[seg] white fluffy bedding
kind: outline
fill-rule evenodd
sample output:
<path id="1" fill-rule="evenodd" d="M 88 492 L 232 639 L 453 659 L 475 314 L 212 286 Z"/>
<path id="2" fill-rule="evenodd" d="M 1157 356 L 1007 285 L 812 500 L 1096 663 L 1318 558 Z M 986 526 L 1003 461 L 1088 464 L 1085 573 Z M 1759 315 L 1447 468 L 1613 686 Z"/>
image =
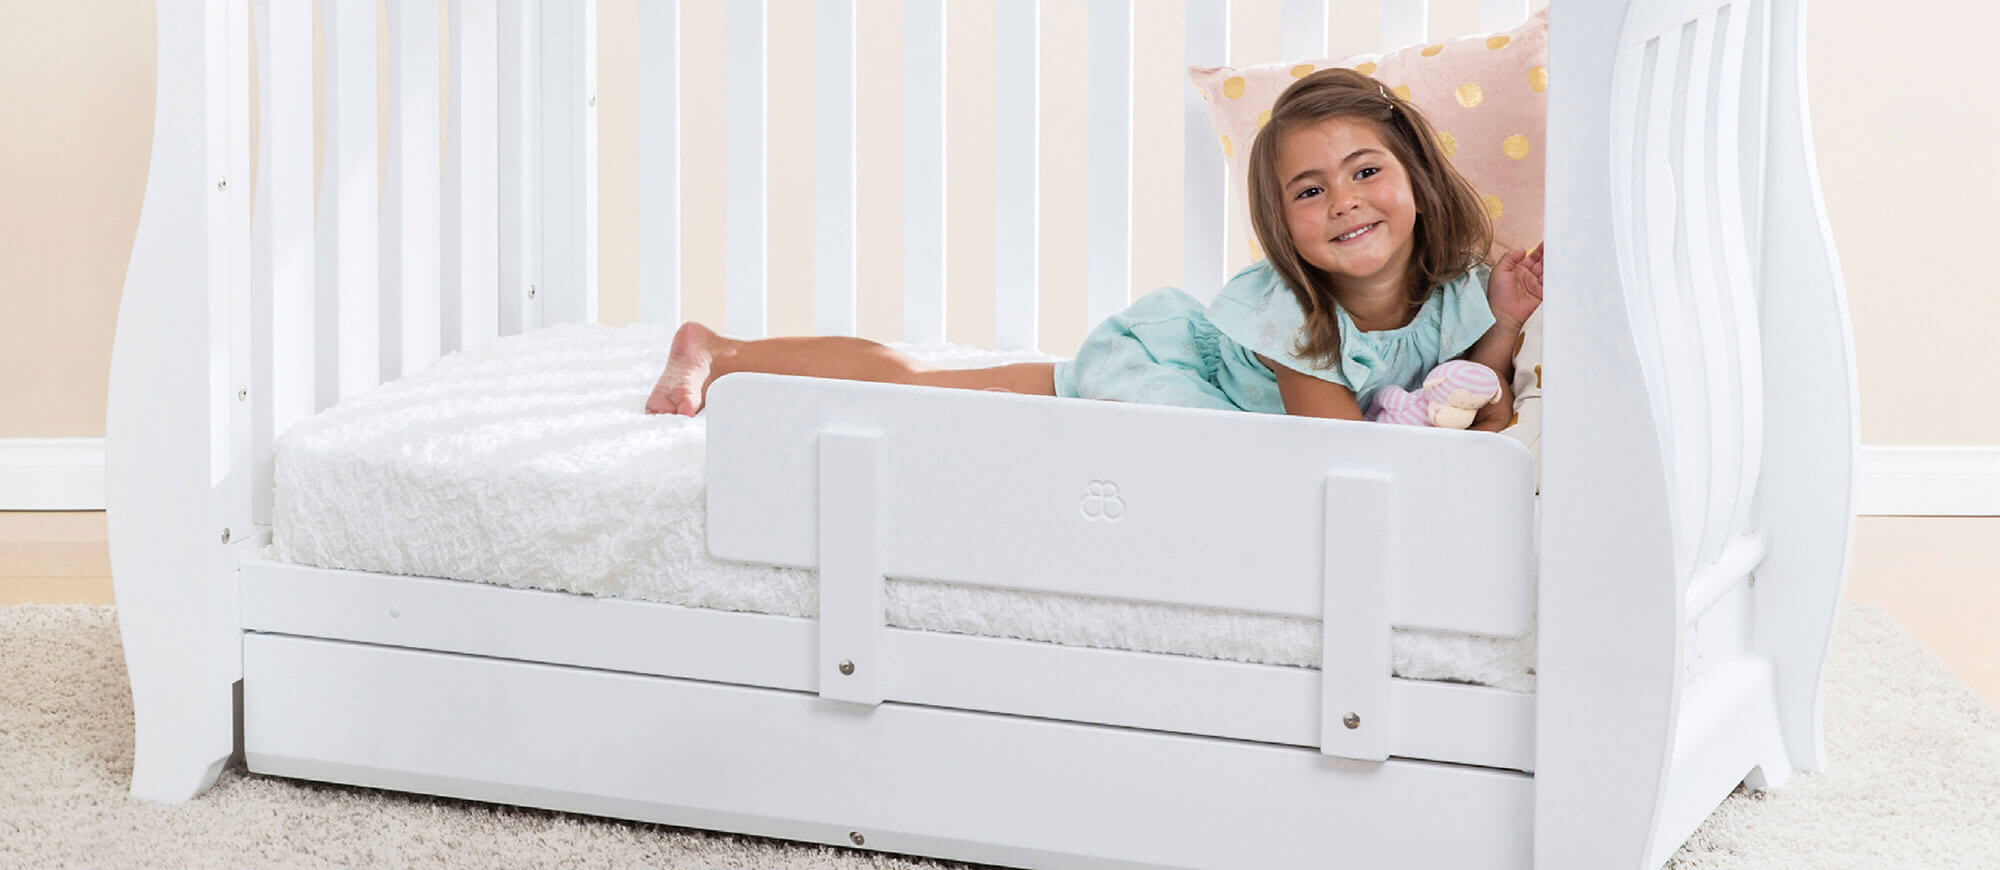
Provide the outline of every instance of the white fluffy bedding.
<path id="1" fill-rule="evenodd" d="M 277 443 L 272 556 L 298 564 L 457 579 L 729 610 L 807 616 L 817 610 L 815 572 L 714 560 L 706 552 L 704 485 L 705 419 L 643 415 L 641 408 L 670 346 L 670 328 L 556 326 L 501 340 L 357 396 L 294 426 Z M 1317 620 L 890 578 L 887 623 L 900 627 L 1314 668 L 1320 659 L 1320 624 Z M 1401 677 L 1466 681 L 1520 691 L 1533 690 L 1533 640 L 1400 630 L 1394 636 L 1393 670 Z M 944 367 L 992 365 L 1047 357 L 947 347 L 903 348 Z"/>

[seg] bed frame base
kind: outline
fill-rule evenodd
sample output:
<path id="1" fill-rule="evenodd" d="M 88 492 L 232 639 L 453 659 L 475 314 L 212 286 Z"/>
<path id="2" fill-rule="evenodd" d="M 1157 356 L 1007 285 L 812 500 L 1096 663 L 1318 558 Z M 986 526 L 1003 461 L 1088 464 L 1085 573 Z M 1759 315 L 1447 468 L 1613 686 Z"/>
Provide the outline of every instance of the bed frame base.
<path id="1" fill-rule="evenodd" d="M 1533 779 L 1517 772 L 1419 761 L 1353 762 L 1298 748 L 898 704 L 864 707 L 783 691 L 252 632 L 244 636 L 246 758 L 250 771 L 862 848 L 1018 866 L 1304 867 L 1338 854 L 1358 866 L 1528 867 L 1531 863 Z"/>
<path id="2" fill-rule="evenodd" d="M 830 699 L 823 671 L 822 623 L 811 618 L 738 612 L 448 580 L 249 561 L 242 566 L 242 630 L 816 694 Z M 1321 675 L 1312 669 L 898 628 L 879 629 L 879 661 L 892 665 L 881 684 L 884 699 L 910 704 L 1314 748 L 1323 732 Z M 1389 711 L 1397 723 L 1389 749 L 1393 756 L 1525 771 L 1533 770 L 1534 695 L 1528 693 L 1426 680 L 1387 679 Z"/>

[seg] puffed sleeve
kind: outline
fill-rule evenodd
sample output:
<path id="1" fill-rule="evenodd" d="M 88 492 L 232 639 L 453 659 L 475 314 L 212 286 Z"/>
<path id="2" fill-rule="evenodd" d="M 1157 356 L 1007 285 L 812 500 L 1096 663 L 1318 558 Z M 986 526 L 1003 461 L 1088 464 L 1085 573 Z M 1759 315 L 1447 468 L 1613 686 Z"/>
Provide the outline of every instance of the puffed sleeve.
<path id="1" fill-rule="evenodd" d="M 1440 340 L 1439 361 L 1455 359 L 1467 352 L 1497 323 L 1487 299 L 1486 290 L 1491 268 L 1482 264 L 1441 287 Z"/>
<path id="2" fill-rule="evenodd" d="M 1299 357 L 1293 349 L 1305 324 L 1304 312 L 1290 288 L 1267 262 L 1260 260 L 1233 276 L 1208 307 L 1206 315 L 1221 333 L 1244 348 L 1298 371 L 1347 388 L 1359 395 L 1368 385 L 1371 375 L 1382 366 L 1373 343 L 1365 340 L 1345 317 L 1337 317 L 1341 331 L 1341 359 L 1331 368 Z"/>

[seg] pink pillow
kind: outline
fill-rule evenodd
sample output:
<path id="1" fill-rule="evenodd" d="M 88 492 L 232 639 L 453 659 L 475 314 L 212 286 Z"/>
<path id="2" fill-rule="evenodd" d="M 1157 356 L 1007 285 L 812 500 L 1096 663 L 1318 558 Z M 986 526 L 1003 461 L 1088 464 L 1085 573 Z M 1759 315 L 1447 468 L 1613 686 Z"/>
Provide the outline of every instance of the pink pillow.
<path id="1" fill-rule="evenodd" d="M 1502 33 L 1471 35 L 1429 45 L 1408 47 L 1380 55 L 1359 55 L 1336 60 L 1297 61 L 1244 67 L 1191 67 L 1190 78 L 1208 103 L 1209 116 L 1222 144 L 1236 194 L 1230 204 L 1233 217 L 1250 243 L 1252 259 L 1262 257 L 1248 219 L 1246 176 L 1252 141 L 1280 93 L 1298 78 L 1327 67 L 1346 67 L 1373 76 L 1417 108 L 1432 122 L 1454 164 L 1483 197 L 1494 220 L 1496 251 L 1530 247 L 1542 239 L 1544 166 L 1543 152 L 1546 123 L 1547 17 L 1546 8 L 1515 29 Z"/>

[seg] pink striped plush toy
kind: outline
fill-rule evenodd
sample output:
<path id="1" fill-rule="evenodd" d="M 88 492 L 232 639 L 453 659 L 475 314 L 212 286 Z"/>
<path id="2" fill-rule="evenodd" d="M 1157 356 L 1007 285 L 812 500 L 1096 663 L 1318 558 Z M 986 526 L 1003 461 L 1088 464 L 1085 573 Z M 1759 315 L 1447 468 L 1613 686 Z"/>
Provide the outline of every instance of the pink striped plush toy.
<path id="1" fill-rule="evenodd" d="M 1480 407 L 1498 402 L 1502 394 L 1500 380 L 1493 370 L 1479 363 L 1468 360 L 1452 360 L 1439 365 L 1426 375 L 1422 392 L 1412 393 L 1394 385 L 1385 386 L 1377 392 L 1365 417 L 1369 421 L 1463 429 L 1471 425 Z"/>

